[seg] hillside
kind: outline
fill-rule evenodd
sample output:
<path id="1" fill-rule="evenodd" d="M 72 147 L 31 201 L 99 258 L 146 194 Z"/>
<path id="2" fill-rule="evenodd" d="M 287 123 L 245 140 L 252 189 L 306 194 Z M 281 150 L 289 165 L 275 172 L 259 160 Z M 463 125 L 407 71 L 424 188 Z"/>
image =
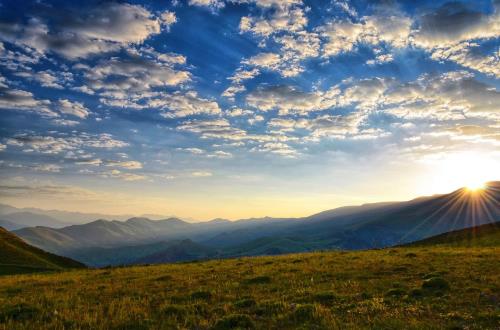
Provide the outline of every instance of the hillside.
<path id="1" fill-rule="evenodd" d="M 22 240 L 13 234 L 0 227 L 0 275 L 55 270 L 59 270 L 71 268 L 81 268 L 85 267 L 83 264 L 65 257 L 61 257 L 47 252 L 27 244 Z"/>
<path id="2" fill-rule="evenodd" d="M 118 265 L 147 264 L 196 260 L 220 257 L 217 251 L 193 242 L 187 239 L 186 240 L 163 242 L 139 245 L 123 246 L 115 248 L 102 248 L 98 247 L 78 249 L 68 253 L 70 257 L 91 266 L 100 267 L 111 265 Z"/>
<path id="3" fill-rule="evenodd" d="M 456 246 L 479 246 L 483 247 L 492 246 L 500 246 L 500 222 L 495 223 L 449 232 L 409 244 L 411 246 L 433 246 L 437 245 Z"/>
<path id="4" fill-rule="evenodd" d="M 281 256 L 242 258 L 189 263 L 80 270 L 55 274 L 9 276 L 0 280 L 0 329 L 82 328 L 95 329 L 296 329 L 494 329 L 499 327 L 498 307 L 500 262 L 498 264 L 499 247 L 475 248 L 425 246 L 363 251 L 311 253 Z"/>
<path id="5" fill-rule="evenodd" d="M 115 221 L 99 220 L 81 225 L 75 225 L 57 229 L 45 227 L 25 228 L 14 232 L 31 244 L 50 252 L 74 258 L 94 266 L 128 264 L 147 257 L 144 252 L 161 253 L 162 243 L 189 240 L 205 249 L 205 253 L 194 253 L 203 259 L 208 255 L 222 257 L 271 255 L 333 249 L 360 249 L 381 248 L 416 241 L 451 231 L 494 222 L 500 220 L 500 182 L 490 182 L 487 189 L 477 192 L 461 189 L 448 194 L 417 198 L 411 201 L 367 204 L 359 206 L 343 207 L 323 212 L 304 218 L 281 219 L 275 218 L 245 219 L 231 222 L 220 220 L 202 223 L 190 223 L 174 218 L 155 221 L 144 218 L 132 218 L 126 221 Z M 183 256 L 178 259 L 166 258 L 172 261 L 186 260 Z M 114 256 L 110 257 L 110 249 L 114 249 Z M 137 247 L 134 251 L 131 246 Z"/>

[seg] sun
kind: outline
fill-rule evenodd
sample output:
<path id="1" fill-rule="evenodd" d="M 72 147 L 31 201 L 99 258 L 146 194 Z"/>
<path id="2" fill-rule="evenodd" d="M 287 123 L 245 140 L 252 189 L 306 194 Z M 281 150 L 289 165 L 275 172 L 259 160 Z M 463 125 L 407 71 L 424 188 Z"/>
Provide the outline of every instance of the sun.
<path id="1" fill-rule="evenodd" d="M 472 182 L 465 183 L 465 188 L 470 191 L 475 191 L 482 190 L 486 188 L 486 182 L 482 181 L 470 181 Z"/>
<path id="2" fill-rule="evenodd" d="M 427 162 L 428 166 L 428 176 L 426 181 L 434 193 L 444 193 L 464 187 L 471 191 L 476 191 L 486 189 L 486 183 L 498 179 L 500 164 L 498 158 L 492 157 L 488 152 L 471 152 L 465 151 L 446 154 L 441 154 L 437 157 L 431 159 Z"/>

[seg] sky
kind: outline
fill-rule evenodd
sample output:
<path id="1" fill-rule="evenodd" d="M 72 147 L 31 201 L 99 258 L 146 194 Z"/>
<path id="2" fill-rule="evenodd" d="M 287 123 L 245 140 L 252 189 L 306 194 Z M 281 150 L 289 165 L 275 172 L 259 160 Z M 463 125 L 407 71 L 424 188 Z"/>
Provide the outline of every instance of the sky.
<path id="1" fill-rule="evenodd" d="M 472 1 L 468 2 L 424 1 L 190 0 L 186 1 L 0 1 L 0 202 L 16 206 L 120 214 L 156 213 L 205 220 L 218 217 L 232 219 L 267 216 L 280 217 L 304 216 L 340 206 L 382 201 L 406 200 L 423 195 L 449 192 L 460 187 L 500 178 L 500 1 Z"/>

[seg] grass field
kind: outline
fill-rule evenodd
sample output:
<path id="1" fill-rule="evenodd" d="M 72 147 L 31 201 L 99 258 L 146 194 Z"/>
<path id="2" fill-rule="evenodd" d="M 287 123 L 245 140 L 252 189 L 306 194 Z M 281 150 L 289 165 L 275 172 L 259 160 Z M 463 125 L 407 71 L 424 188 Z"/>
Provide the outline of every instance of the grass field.
<path id="1" fill-rule="evenodd" d="M 142 266 L 94 270 L 90 269 L 31 275 L 0 276 L 0 329 L 231 329 L 235 328 L 282 329 L 500 329 L 500 247 L 402 247 L 392 249 L 351 252 L 329 252 L 223 260 L 152 266 Z"/>

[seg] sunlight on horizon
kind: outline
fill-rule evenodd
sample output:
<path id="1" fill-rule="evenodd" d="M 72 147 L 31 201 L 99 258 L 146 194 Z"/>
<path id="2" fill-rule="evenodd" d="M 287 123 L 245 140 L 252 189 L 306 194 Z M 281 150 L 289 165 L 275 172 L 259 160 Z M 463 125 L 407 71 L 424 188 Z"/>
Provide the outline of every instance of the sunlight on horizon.
<path id="1" fill-rule="evenodd" d="M 436 193 L 448 193 L 456 189 L 462 188 L 466 188 L 472 191 L 486 188 L 487 182 L 491 181 L 498 180 L 498 170 L 500 167 L 500 162 L 485 152 L 473 151 L 467 151 L 448 154 L 427 161 L 431 171 L 425 183 L 428 184 L 427 189 Z"/>

